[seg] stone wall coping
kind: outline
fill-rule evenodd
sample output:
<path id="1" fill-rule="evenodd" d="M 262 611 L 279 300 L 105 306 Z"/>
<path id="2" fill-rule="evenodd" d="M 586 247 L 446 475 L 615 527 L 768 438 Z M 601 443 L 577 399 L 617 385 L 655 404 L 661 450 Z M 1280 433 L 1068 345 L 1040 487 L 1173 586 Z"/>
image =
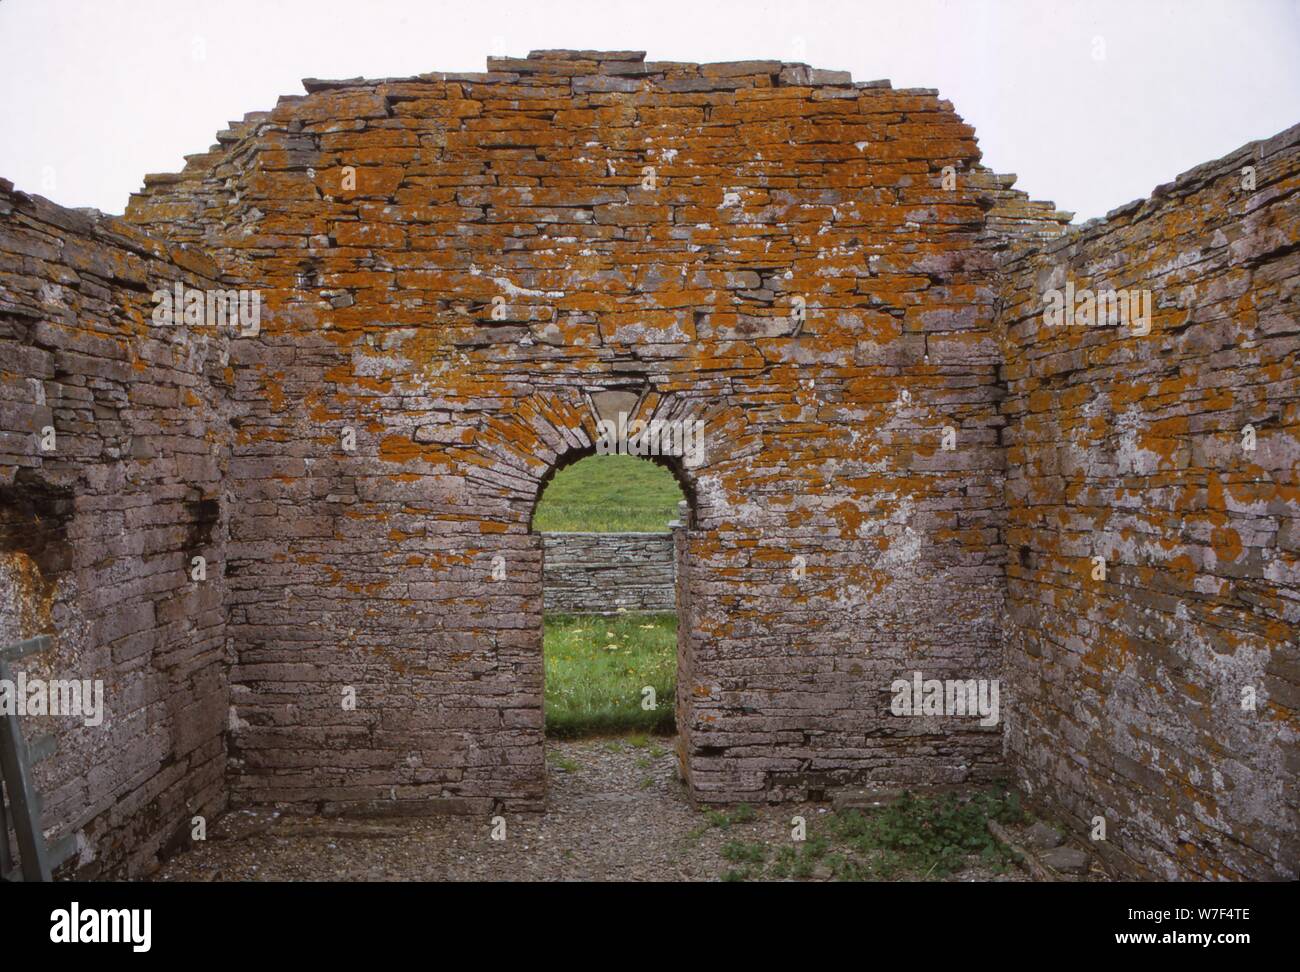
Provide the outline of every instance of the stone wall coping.
<path id="1" fill-rule="evenodd" d="M 666 537 L 672 534 L 670 530 L 666 529 L 662 531 L 539 531 L 543 537 L 590 537 L 594 536 L 603 537 L 629 538 Z"/>
<path id="2" fill-rule="evenodd" d="M 1272 136 L 1247 143 L 1217 159 L 1199 164 L 1176 176 L 1173 180 L 1154 187 L 1149 196 L 1132 200 L 1111 210 L 1103 217 L 1094 218 L 1076 226 L 1068 226 L 1062 235 L 1045 239 L 1038 238 L 1014 246 L 1003 262 L 1008 269 L 1041 253 L 1054 253 L 1066 248 L 1082 245 L 1100 238 L 1119 227 L 1140 221 L 1161 210 L 1167 201 L 1185 198 L 1217 179 L 1236 174 L 1240 167 L 1251 162 L 1262 162 L 1300 145 L 1300 123 Z"/>
<path id="3" fill-rule="evenodd" d="M 148 258 L 166 261 L 217 284 L 227 282 L 215 262 L 200 248 L 185 242 L 170 242 L 153 235 L 120 216 L 104 213 L 96 208 L 70 208 L 61 206 L 42 196 L 17 190 L 10 180 L 0 178 L 0 217 L 16 213 L 40 225 L 33 227 L 51 226 L 71 234 L 93 238 L 106 244 Z"/>
<path id="4" fill-rule="evenodd" d="M 817 68 L 805 63 L 772 59 L 712 62 L 645 61 L 645 51 L 534 50 L 525 57 L 491 56 L 486 59 L 486 72 L 430 72 L 412 76 L 380 78 L 357 77 L 341 79 L 306 78 L 301 81 L 308 94 L 338 89 L 375 89 L 384 85 L 434 83 L 461 81 L 472 83 L 528 83 L 533 76 L 545 76 L 547 83 L 573 83 L 584 76 L 598 76 L 636 78 L 638 84 L 690 80 L 705 82 L 699 90 L 726 89 L 751 86 L 736 79 L 769 78 L 776 87 L 838 87 L 859 90 L 894 90 L 888 78 L 854 83 L 850 72 Z M 937 88 L 899 89 L 896 93 L 909 96 L 936 97 Z"/>

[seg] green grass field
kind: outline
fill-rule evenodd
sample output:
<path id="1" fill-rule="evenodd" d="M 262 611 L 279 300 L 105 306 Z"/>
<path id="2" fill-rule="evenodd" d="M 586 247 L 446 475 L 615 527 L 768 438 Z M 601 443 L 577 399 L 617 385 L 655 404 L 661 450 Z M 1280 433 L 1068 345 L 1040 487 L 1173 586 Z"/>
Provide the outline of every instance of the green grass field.
<path id="1" fill-rule="evenodd" d="M 545 709 L 547 734 L 557 738 L 629 731 L 672 733 L 675 728 L 674 712 L 676 669 L 676 617 L 672 615 L 625 614 L 612 617 L 580 617 L 553 614 L 545 618 Z M 656 708 L 642 709 L 643 689 L 647 686 L 654 688 Z"/>
<path id="2" fill-rule="evenodd" d="M 685 497 L 670 471 L 645 459 L 623 455 L 594 455 L 560 471 L 548 485 L 538 504 L 533 526 L 539 532 L 585 531 L 595 532 L 668 532 L 667 524 L 677 518 L 677 503 Z"/>

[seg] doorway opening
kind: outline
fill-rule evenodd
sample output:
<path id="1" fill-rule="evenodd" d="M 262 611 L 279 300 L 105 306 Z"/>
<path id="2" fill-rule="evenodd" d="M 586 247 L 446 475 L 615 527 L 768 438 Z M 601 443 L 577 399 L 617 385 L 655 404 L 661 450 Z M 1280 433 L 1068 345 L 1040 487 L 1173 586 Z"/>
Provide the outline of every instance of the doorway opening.
<path id="1" fill-rule="evenodd" d="M 533 531 L 541 535 L 543 555 L 543 637 L 545 733 L 550 740 L 601 736 L 668 737 L 676 733 L 675 704 L 678 675 L 678 543 L 673 531 L 683 530 L 689 508 L 687 495 L 670 465 L 628 455 L 589 455 L 559 469 L 545 486 L 534 513 Z"/>

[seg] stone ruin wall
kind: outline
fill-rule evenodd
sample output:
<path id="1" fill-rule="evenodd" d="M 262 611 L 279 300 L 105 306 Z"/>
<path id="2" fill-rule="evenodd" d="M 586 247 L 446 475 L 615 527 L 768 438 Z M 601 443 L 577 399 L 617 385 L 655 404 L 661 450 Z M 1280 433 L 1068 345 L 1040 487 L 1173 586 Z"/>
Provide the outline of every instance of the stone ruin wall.
<path id="1" fill-rule="evenodd" d="M 682 664 L 691 674 L 680 712 L 683 766 L 698 801 L 795 798 L 847 783 L 985 780 L 1001 772 L 1001 734 L 960 719 L 898 720 L 888 716 L 890 680 L 921 663 L 935 677 L 998 677 L 1003 576 L 1001 470 L 990 211 L 1008 232 L 1055 232 L 1066 217 L 1026 200 L 981 166 L 973 133 L 938 95 L 775 62 L 694 65 L 645 62 L 641 54 L 544 53 L 489 62 L 488 74 L 307 83 L 309 93 L 241 122 L 177 177 L 150 180 L 127 216 L 161 235 L 204 241 L 231 271 L 263 287 L 268 319 L 263 339 L 239 346 L 232 489 L 241 507 L 229 550 L 235 729 L 231 742 L 235 802 L 309 802 L 332 812 L 535 809 L 543 804 L 540 541 L 527 527 L 540 486 L 556 465 L 590 450 L 600 396 L 623 394 L 644 415 L 703 418 L 709 457 L 699 470 L 679 470 L 693 505 L 683 568 L 691 593 Z M 961 430 L 962 450 L 942 453 L 938 436 L 948 423 Z M 358 689 L 356 711 L 339 709 L 343 685 Z M 339 449 L 343 427 L 357 430 L 355 453 Z M 491 580 L 495 557 L 509 565 L 505 581 Z M 794 321 L 794 296 L 806 300 L 807 321 Z"/>
<path id="2" fill-rule="evenodd" d="M 1001 325 L 1005 340 L 1008 588 L 1005 673 L 1014 694 L 1006 712 L 1009 761 L 1027 789 L 1089 834 L 1098 814 L 1107 820 L 1107 840 L 1093 844 L 1125 872 L 1161 877 L 1297 877 L 1300 815 L 1300 417 L 1300 130 L 1299 126 L 1188 172 L 1168 186 L 1010 262 L 1003 283 Z M 1153 293 L 1151 334 L 1137 337 L 1126 327 L 1046 327 L 1042 294 L 1068 280 L 1091 290 L 1147 289 Z M 1257 430 L 1254 452 L 1241 447 L 1247 425 Z M 1094 555 L 1106 558 L 1106 579 L 1094 579 Z M 1242 708 L 1245 688 L 1257 694 L 1253 708 Z"/>
<path id="3" fill-rule="evenodd" d="M 148 870 L 160 852 L 189 838 L 192 815 L 213 815 L 226 805 L 225 721 L 229 700 L 223 541 L 231 513 L 222 496 L 231 442 L 223 401 L 233 379 L 225 336 L 152 326 L 153 289 L 219 286 L 216 265 L 196 250 L 161 243 L 122 221 L 58 207 L 0 180 L 0 644 L 54 632 L 54 645 L 15 664 L 28 678 L 103 680 L 103 723 L 92 728 L 75 716 L 30 715 L 20 718 L 27 740 L 48 732 L 57 741 L 53 756 L 35 765 L 34 780 L 49 833 L 78 835 L 77 874 L 88 877 Z M 204 556 L 211 568 L 202 583 L 191 579 L 193 556 Z"/>
<path id="4" fill-rule="evenodd" d="M 142 440 L 166 427 L 180 438 L 156 457 L 69 462 L 61 468 L 87 537 L 113 535 L 121 572 L 161 575 L 128 588 L 106 617 L 146 616 L 150 746 L 126 746 L 118 759 L 162 758 L 82 795 L 117 822 L 119 847 L 100 864 L 137 874 L 197 805 L 276 803 L 302 811 L 396 813 L 520 811 L 542 808 L 541 537 L 528 529 L 536 499 L 555 468 L 592 451 L 596 417 L 629 405 L 640 415 L 704 419 L 708 461 L 676 470 L 692 505 L 678 544 L 680 754 L 698 803 L 815 797 L 844 784 L 980 782 L 1004 774 L 1003 731 L 958 718 L 892 718 L 889 682 L 917 668 L 932 678 L 1004 678 L 1026 707 L 1003 706 L 1011 765 L 1036 795 L 1084 819 L 1099 800 L 1135 810 L 1113 826 L 1126 864 L 1161 872 L 1179 812 L 1250 834 L 1259 850 L 1212 845 L 1178 872 L 1269 877 L 1288 866 L 1278 824 L 1249 793 L 1213 808 L 1196 786 L 1181 806 L 1155 802 L 1156 786 L 1105 786 L 1139 731 L 1199 724 L 1169 693 L 1213 686 L 1220 670 L 1198 646 L 1193 680 L 1177 683 L 1150 661 L 1144 689 L 1084 665 L 1086 636 L 1120 661 L 1161 642 L 1113 605 L 1137 572 L 1118 563 L 1107 594 L 1069 588 L 1070 521 L 1050 504 L 1079 503 L 1080 483 L 1026 487 L 1025 477 L 1052 477 L 1042 433 L 1084 406 L 1077 391 L 1041 416 L 1044 369 L 1073 372 L 1028 337 L 1032 264 L 1054 244 L 1017 260 L 1016 244 L 1050 241 L 1069 219 L 981 166 L 973 133 L 938 95 L 777 62 L 700 65 L 646 62 L 638 53 L 543 52 L 490 62 L 487 74 L 307 83 L 308 92 L 233 125 L 178 175 L 150 176 L 125 217 L 165 245 L 130 231 L 158 278 L 195 272 L 196 250 L 215 260 L 200 271 L 262 289 L 264 322 L 258 338 L 182 343 L 135 320 L 149 291 L 132 278 L 81 281 L 112 308 L 33 310 L 95 325 L 120 360 L 158 384 L 118 389 Z M 1232 614 L 1253 671 L 1266 664 L 1264 618 L 1294 625 L 1295 580 L 1279 517 L 1270 577 L 1193 605 L 1195 638 Z M 166 569 L 189 546 L 186 503 L 215 499 L 216 586 L 182 610 Z M 1249 766 L 1295 761 L 1293 734 L 1234 723 Z M 165 527 L 139 535 L 92 505 L 133 501 L 142 492 Z M 1144 225 L 1130 214 L 1058 244 L 1078 250 L 1080 271 L 1100 260 L 1101 237 Z M 1260 306 L 1277 318 L 1286 290 L 1231 247 L 1214 259 L 1250 265 Z M 1129 758 L 1168 780 L 1187 767 L 1168 738 Z M 31 413 L 9 410 L 10 452 L 32 464 Z M 68 385 L 108 395 L 89 359 L 67 357 Z M 1260 400 L 1277 401 L 1287 378 L 1248 373 Z M 5 369 L 6 407 L 38 392 Z M 178 416 L 166 389 L 182 386 L 204 403 Z M 1158 221 L 1169 235 L 1197 232 L 1172 208 Z M 184 365 L 155 371 L 157 356 L 190 349 Z M 33 354 L 30 331 L 12 329 L 22 360 Z M 87 219 L 36 200 L 54 222 Z M 1283 268 L 1289 251 L 1273 249 L 1259 267 Z M 73 547 L 92 571 L 101 544 Z M 1269 682 L 1270 725 L 1286 686 Z M 1127 737 L 1107 722 L 1116 710 L 1131 721 Z M 940 449 L 943 427 L 956 429 L 958 449 Z M 1078 658 L 1081 682 L 1064 676 L 1066 655 Z M 1169 518 L 1145 526 L 1174 543 Z M 1146 549 L 1116 532 L 1115 551 Z M 6 329 L 29 318 L 0 311 Z M 7 234 L 23 216 L 0 212 Z M 1270 355 L 1294 338 L 1273 334 Z"/>

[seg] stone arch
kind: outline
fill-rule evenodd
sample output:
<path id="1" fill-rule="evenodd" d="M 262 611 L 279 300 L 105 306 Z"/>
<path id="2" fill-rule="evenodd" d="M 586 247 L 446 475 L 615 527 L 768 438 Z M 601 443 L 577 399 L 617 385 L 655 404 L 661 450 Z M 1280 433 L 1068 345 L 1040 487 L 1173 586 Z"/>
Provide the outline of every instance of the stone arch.
<path id="1" fill-rule="evenodd" d="M 597 453 L 599 434 L 598 422 L 602 419 L 616 423 L 619 411 L 623 410 L 629 422 L 638 421 L 642 422 L 684 420 L 683 416 L 698 416 L 701 422 L 707 412 L 690 410 L 699 408 L 698 403 L 677 402 L 670 396 L 663 396 L 643 388 L 632 390 L 625 385 L 613 388 L 598 388 L 580 392 L 583 407 L 576 409 L 576 415 L 582 418 L 580 429 L 570 429 L 560 448 L 556 448 L 553 439 L 546 441 L 552 451 L 549 457 L 549 467 L 539 481 L 528 520 L 530 528 L 539 502 L 547 486 L 559 471 Z M 681 490 L 692 516 L 696 507 L 697 470 L 691 468 L 681 457 L 663 454 L 648 454 L 641 457 L 668 470 Z M 556 414 L 556 395 L 543 393 L 531 401 L 545 404 L 542 414 Z M 546 430 L 534 428 L 540 437 Z M 605 399 L 612 395 L 620 398 Z M 710 418 L 717 419 L 716 413 Z"/>
<path id="2" fill-rule="evenodd" d="M 648 455 L 640 457 L 669 471 L 687 503 L 688 514 L 693 521 L 696 502 L 694 497 L 695 481 L 684 468 L 681 462 L 670 457 Z M 543 493 L 558 472 L 598 453 L 593 444 L 579 449 L 573 449 L 560 456 L 541 481 L 529 520 L 530 531 Z"/>
<path id="3" fill-rule="evenodd" d="M 500 492 L 483 494 L 483 499 L 501 505 L 490 514 L 513 532 L 521 526 L 529 531 L 542 493 L 558 471 L 596 453 L 601 409 L 596 400 L 609 393 L 628 395 L 629 420 L 666 421 L 696 418 L 717 428 L 724 422 L 724 410 L 698 399 L 680 399 L 640 386 L 635 393 L 615 380 L 614 386 L 594 385 L 588 389 L 540 389 L 520 396 L 509 408 L 493 414 L 491 420 L 474 428 L 471 455 L 458 462 L 461 468 L 494 463 L 511 466 L 518 480 L 500 483 Z M 646 459 L 670 470 L 694 512 L 699 473 L 675 456 L 647 455 Z M 618 413 L 610 411 L 611 421 Z"/>

